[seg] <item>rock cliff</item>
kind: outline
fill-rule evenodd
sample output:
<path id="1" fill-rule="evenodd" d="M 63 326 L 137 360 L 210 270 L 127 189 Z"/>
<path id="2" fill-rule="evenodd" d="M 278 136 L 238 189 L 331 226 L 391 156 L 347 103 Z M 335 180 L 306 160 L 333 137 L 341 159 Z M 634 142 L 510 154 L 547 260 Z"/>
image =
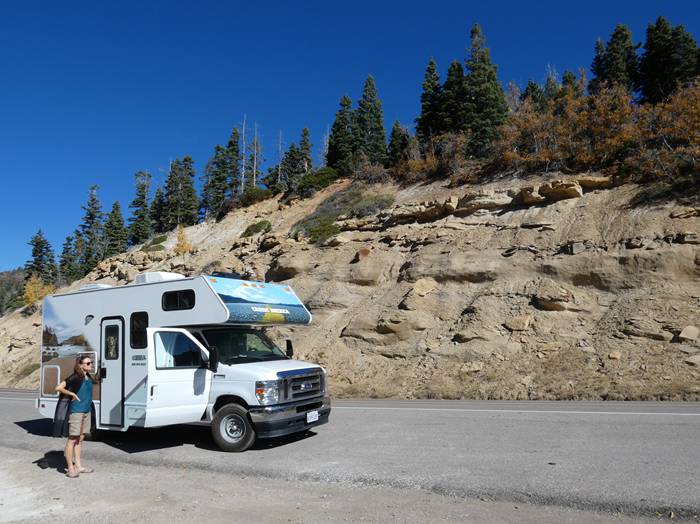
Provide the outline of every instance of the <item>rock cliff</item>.
<path id="1" fill-rule="evenodd" d="M 349 182 L 340 182 L 308 199 L 282 205 L 276 198 L 230 214 L 221 223 L 192 225 L 186 232 L 197 253 L 177 257 L 171 252 L 176 239 L 172 233 L 161 251 L 134 250 L 102 262 L 85 280 L 125 284 L 141 271 L 164 270 L 192 274 L 215 271 L 235 271 L 253 279 L 289 282 L 314 315 L 312 327 L 272 330 L 273 338 L 293 337 L 298 355 L 327 367 L 332 395 L 359 397 L 549 399 L 700 399 L 700 208 L 682 200 L 641 203 L 644 188 L 632 184 L 614 187 L 607 176 L 562 176 L 500 181 L 452 189 L 441 183 L 374 189 L 395 194 L 395 205 L 374 215 L 357 218 L 341 215 L 335 224 L 341 232 L 316 246 L 293 234 L 295 225 L 335 193 L 346 190 Z M 16 311 L 0 319 L 0 385 L 36 386 L 40 312 Z M 241 239 L 245 227 L 263 219 L 271 221 L 272 232 Z"/>

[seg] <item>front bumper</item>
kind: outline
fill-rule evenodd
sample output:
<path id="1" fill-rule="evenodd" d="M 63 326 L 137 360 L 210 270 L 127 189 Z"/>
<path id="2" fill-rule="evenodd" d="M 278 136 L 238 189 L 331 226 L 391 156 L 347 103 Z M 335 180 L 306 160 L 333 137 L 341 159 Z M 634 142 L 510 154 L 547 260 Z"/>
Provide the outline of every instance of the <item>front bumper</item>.
<path id="1" fill-rule="evenodd" d="M 324 424 L 328 422 L 331 409 L 330 397 L 320 397 L 297 402 L 272 406 L 254 406 L 249 408 L 250 416 L 259 438 L 265 438 L 276 437 L 306 430 Z M 306 414 L 311 411 L 318 411 L 319 419 L 308 424 Z"/>

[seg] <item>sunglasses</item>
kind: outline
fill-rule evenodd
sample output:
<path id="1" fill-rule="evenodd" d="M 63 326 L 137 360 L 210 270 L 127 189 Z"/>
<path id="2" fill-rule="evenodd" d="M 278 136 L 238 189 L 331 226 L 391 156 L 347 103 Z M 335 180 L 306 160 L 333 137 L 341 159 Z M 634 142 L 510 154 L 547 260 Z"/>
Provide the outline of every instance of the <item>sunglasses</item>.
<path id="1" fill-rule="evenodd" d="M 84 365 L 92 365 L 92 362 L 90 361 L 86 361 L 88 362 L 83 362 Z"/>

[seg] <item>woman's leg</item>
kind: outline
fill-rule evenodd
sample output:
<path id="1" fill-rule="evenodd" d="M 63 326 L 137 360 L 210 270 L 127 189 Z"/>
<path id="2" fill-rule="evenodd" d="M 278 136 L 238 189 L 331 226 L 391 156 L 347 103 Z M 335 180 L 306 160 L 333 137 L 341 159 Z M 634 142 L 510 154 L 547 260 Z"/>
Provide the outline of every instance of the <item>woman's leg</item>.
<path id="1" fill-rule="evenodd" d="M 74 449 L 74 461 L 75 467 L 79 473 L 82 467 L 81 460 L 81 455 L 82 443 L 84 439 L 84 421 L 81 420 L 79 437 L 77 437 Z"/>
<path id="2" fill-rule="evenodd" d="M 74 452 L 76 447 L 76 443 L 79 437 L 69 436 L 67 440 L 66 445 L 64 450 L 64 454 L 66 461 L 66 465 L 67 473 L 76 473 L 77 471 L 74 466 Z"/>

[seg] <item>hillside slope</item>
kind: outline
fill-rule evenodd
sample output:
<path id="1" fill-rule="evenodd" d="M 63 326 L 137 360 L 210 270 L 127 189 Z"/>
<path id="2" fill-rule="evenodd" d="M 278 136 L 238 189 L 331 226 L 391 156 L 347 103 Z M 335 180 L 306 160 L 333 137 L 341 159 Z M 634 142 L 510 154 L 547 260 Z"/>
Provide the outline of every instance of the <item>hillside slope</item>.
<path id="1" fill-rule="evenodd" d="M 273 199 L 230 214 L 221 223 L 195 225 L 186 230 L 189 241 L 198 248 L 196 255 L 174 256 L 174 233 L 166 240 L 164 251 L 132 251 L 103 262 L 84 280 L 123 284 L 144 270 L 165 270 L 191 274 L 216 270 L 242 272 L 253 278 L 289 282 L 315 315 L 311 328 L 273 329 L 274 338 L 293 337 L 299 357 L 322 363 L 329 372 L 331 393 L 338 396 L 534 399 L 700 399 L 700 343 L 696 327 L 700 326 L 700 208 L 679 201 L 637 205 L 642 187 L 631 184 L 613 188 L 607 178 L 590 176 L 504 180 L 452 189 L 439 182 L 403 188 L 384 186 L 368 190 L 396 194 L 394 207 L 364 218 L 340 218 L 336 223 L 343 231 L 320 246 L 292 238 L 293 227 L 331 196 L 347 189 L 348 182 L 340 182 L 308 199 L 284 205 Z M 36 387 L 40 314 L 16 311 L 0 319 L 0 386 Z M 241 239 L 245 227 L 264 218 L 272 223 L 272 233 Z"/>

